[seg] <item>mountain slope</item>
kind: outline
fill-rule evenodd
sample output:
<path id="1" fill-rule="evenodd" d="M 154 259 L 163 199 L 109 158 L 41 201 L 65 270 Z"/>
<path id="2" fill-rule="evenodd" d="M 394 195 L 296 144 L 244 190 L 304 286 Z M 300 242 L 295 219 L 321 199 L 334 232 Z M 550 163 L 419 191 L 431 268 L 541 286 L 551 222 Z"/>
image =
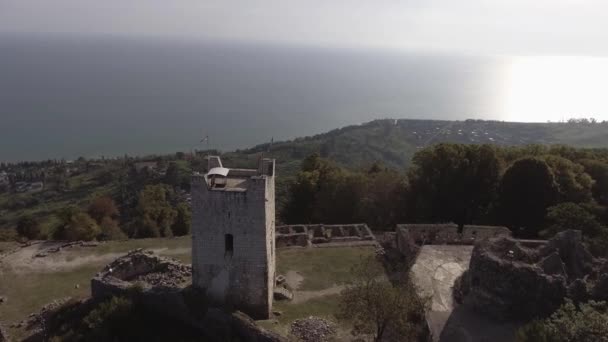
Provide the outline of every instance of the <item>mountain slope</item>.
<path id="1" fill-rule="evenodd" d="M 351 168 L 365 167 L 376 161 L 380 161 L 390 167 L 402 169 L 408 166 L 413 155 L 417 150 L 433 144 L 444 142 L 474 144 L 522 145 L 531 144 L 560 144 L 591 148 L 608 147 L 608 123 L 519 123 L 475 120 L 459 121 L 449 121 L 394 119 L 382 119 L 359 125 L 349 126 L 310 137 L 299 138 L 289 141 L 258 145 L 253 148 L 229 153 L 227 157 L 238 160 L 262 153 L 277 158 L 280 167 L 286 174 L 291 174 L 298 161 L 315 152 L 344 166 Z"/>

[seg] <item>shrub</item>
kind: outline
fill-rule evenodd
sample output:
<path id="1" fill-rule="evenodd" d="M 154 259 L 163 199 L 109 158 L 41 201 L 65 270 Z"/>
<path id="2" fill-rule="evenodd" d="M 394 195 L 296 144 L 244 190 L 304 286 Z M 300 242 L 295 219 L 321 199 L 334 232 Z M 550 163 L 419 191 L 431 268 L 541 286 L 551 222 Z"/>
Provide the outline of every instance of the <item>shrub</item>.
<path id="1" fill-rule="evenodd" d="M 191 225 L 191 211 L 189 206 L 185 203 L 181 203 L 181 204 L 177 206 L 177 214 L 174 222 L 171 228 L 174 236 L 181 236 L 186 235 L 190 233 Z"/>
<path id="2" fill-rule="evenodd" d="M 119 212 L 114 202 L 111 197 L 105 196 L 100 196 L 95 199 L 90 205 L 87 212 L 98 224 L 102 223 L 103 218 L 108 217 L 113 219 L 119 216 Z"/>
<path id="3" fill-rule="evenodd" d="M 148 185 L 139 193 L 136 211 L 136 217 L 130 229 L 133 237 L 141 238 L 148 237 L 159 237 L 161 236 L 168 237 L 172 236 L 171 226 L 173 225 L 177 213 L 170 203 L 168 199 L 172 194 L 171 189 L 163 185 Z"/>
<path id="4" fill-rule="evenodd" d="M 426 304 L 418 297 L 413 284 L 406 280 L 396 285 L 391 284 L 388 280 L 383 279 L 383 270 L 376 260 L 370 257 L 364 260 L 352 270 L 355 279 L 342 291 L 341 296 L 339 318 L 353 321 L 353 335 L 366 336 L 372 335 L 375 341 L 382 341 L 388 334 L 401 341 L 414 341 L 423 336 L 425 329 L 424 309 Z"/>
<path id="5" fill-rule="evenodd" d="M 123 240 L 127 238 L 126 234 L 122 231 L 116 221 L 106 216 L 102 220 L 100 224 L 100 229 L 101 233 L 98 240 Z"/>
<path id="6" fill-rule="evenodd" d="M 608 305 L 604 302 L 597 302 L 593 301 L 577 306 L 570 300 L 566 300 L 566 302 L 554 313 L 547 319 L 534 321 L 518 330 L 515 341 L 522 342 L 604 342 L 608 341 Z"/>
<path id="7" fill-rule="evenodd" d="M 73 215 L 65 226 L 57 232 L 58 238 L 73 241 L 83 240 L 87 241 L 94 240 L 101 232 L 99 227 L 97 224 L 88 214 L 80 212 Z"/>
<path id="8" fill-rule="evenodd" d="M 17 240 L 19 235 L 18 234 L 16 230 L 17 229 L 9 228 L 0 228 L 0 242 L 4 242 L 13 241 Z"/>
<path id="9" fill-rule="evenodd" d="M 547 210 L 546 220 L 549 228 L 542 233 L 548 237 L 552 236 L 559 232 L 570 229 L 578 230 L 582 231 L 584 235 L 591 237 L 599 234 L 602 228 L 600 224 L 593 215 L 579 205 L 569 202 L 549 207 Z"/>
<path id="10" fill-rule="evenodd" d="M 41 231 L 40 225 L 38 221 L 31 216 L 22 216 L 19 220 L 17 226 L 17 232 L 19 235 L 31 240 L 39 238 Z"/>

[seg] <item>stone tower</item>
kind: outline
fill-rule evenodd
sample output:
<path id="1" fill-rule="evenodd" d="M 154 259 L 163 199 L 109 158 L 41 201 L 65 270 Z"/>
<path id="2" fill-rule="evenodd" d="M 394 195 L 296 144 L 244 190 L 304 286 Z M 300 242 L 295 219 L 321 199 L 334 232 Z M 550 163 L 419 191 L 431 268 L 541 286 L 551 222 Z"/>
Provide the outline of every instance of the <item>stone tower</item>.
<path id="1" fill-rule="evenodd" d="M 224 168 L 219 157 L 213 156 L 208 158 L 209 166 L 206 175 L 194 174 L 192 181 L 192 250 L 193 284 L 204 290 L 211 301 L 241 310 L 256 319 L 267 319 L 271 314 L 275 276 L 275 161 L 270 159 L 261 159 L 257 169 L 232 169 Z"/>

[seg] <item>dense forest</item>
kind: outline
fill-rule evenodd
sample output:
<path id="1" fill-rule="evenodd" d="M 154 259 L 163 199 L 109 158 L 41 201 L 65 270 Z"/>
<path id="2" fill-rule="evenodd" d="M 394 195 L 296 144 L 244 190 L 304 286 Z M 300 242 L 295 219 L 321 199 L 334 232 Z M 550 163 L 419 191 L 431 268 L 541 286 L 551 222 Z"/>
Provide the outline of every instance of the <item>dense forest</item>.
<path id="1" fill-rule="evenodd" d="M 358 221 L 365 222 L 375 229 L 392 229 L 398 222 L 453 222 L 459 225 L 472 224 L 504 225 L 510 228 L 516 236 L 524 238 L 548 237 L 564 229 L 580 229 L 592 241 L 598 243 L 597 252 L 608 242 L 608 150 L 579 149 L 562 146 L 547 147 L 538 145 L 518 147 L 500 147 L 493 145 L 472 145 L 441 143 L 419 151 L 414 155 L 411 166 L 406 170 L 395 170 L 376 163 L 366 170 L 350 171 L 316 155 L 309 156 L 302 164 L 301 170 L 289 187 L 288 198 L 280 216 L 286 223 L 338 223 Z"/>

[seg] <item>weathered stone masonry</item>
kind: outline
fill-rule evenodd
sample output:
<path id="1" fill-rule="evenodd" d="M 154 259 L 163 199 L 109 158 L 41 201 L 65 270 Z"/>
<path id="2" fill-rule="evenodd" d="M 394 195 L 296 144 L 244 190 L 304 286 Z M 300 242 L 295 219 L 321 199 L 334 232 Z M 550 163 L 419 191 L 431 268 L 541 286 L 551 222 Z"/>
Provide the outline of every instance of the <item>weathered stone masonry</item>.
<path id="1" fill-rule="evenodd" d="M 192 197 L 193 219 L 192 225 L 193 239 L 192 252 L 193 284 L 205 290 L 209 299 L 218 303 L 239 309 L 258 319 L 266 319 L 271 315 L 275 272 L 275 231 L 274 160 L 262 159 L 257 170 L 231 169 L 223 168 L 218 157 L 209 157 L 209 172 L 205 175 L 194 175 L 192 181 Z"/>

